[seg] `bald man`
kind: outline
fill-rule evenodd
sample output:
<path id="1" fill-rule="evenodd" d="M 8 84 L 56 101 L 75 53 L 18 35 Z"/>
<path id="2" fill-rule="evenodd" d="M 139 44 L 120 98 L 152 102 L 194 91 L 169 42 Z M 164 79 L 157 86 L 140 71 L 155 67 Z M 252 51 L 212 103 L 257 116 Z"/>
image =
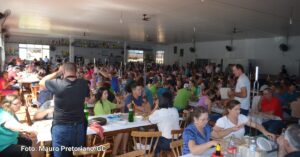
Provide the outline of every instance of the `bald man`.
<path id="1" fill-rule="evenodd" d="M 40 82 L 40 86 L 45 87 L 54 95 L 54 110 L 52 127 L 51 131 L 52 139 L 52 146 L 60 148 L 63 146 L 68 147 L 77 147 L 84 146 L 85 142 L 86 132 L 86 124 L 87 124 L 84 113 L 84 105 L 85 101 L 89 96 L 89 91 L 88 82 L 83 79 L 78 79 L 76 75 L 76 65 L 73 63 L 64 63 L 57 71 L 44 77 Z M 59 151 L 54 151 L 54 157 L 65 157 L 72 156 L 71 152 L 61 150 Z"/>

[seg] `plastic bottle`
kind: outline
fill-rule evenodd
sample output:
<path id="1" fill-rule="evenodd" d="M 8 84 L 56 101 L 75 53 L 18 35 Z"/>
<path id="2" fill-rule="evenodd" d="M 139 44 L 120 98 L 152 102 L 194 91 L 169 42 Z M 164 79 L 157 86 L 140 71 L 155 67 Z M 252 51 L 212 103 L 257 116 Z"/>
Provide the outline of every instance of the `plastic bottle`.
<path id="1" fill-rule="evenodd" d="M 253 157 L 255 157 L 256 153 L 256 140 L 255 139 L 251 139 L 249 148 L 250 152 L 250 156 Z"/>
<path id="2" fill-rule="evenodd" d="M 237 148 L 234 142 L 234 139 L 233 141 L 234 136 L 231 136 L 228 146 L 227 150 L 228 154 L 228 157 L 235 157 L 237 153 Z"/>

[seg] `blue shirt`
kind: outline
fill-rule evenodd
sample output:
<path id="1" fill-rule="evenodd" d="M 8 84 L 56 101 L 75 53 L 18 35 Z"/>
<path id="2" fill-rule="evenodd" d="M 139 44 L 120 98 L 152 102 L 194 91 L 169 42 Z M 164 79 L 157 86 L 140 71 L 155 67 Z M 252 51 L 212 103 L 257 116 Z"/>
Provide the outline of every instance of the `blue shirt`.
<path id="1" fill-rule="evenodd" d="M 131 94 L 127 96 L 124 101 L 125 105 L 124 103 L 124 112 L 127 113 L 128 113 L 128 109 L 127 105 L 131 103 L 132 101 L 132 99 L 137 106 L 142 106 L 143 102 L 142 96 L 139 96 L 138 99 L 136 99 L 131 95 L 133 94 Z"/>
<path id="2" fill-rule="evenodd" d="M 288 102 L 286 103 L 290 103 L 297 100 L 298 94 L 296 92 L 288 93 L 290 92 L 285 92 L 283 95 L 284 99 Z"/>
<path id="3" fill-rule="evenodd" d="M 157 97 L 159 97 L 164 93 L 169 91 L 169 89 L 167 88 L 161 87 L 163 88 L 159 88 L 157 91 Z"/>
<path id="4" fill-rule="evenodd" d="M 199 132 L 194 123 L 190 123 L 184 130 L 183 135 L 183 155 L 185 154 L 189 154 L 190 152 L 188 145 L 189 141 L 192 140 L 197 144 L 195 145 L 200 145 L 206 143 L 210 141 L 210 139 L 212 128 L 207 124 L 204 128 L 204 136 Z"/>
<path id="5" fill-rule="evenodd" d="M 114 92 L 117 93 L 120 91 L 119 88 L 118 78 L 114 76 L 113 76 L 110 82 L 111 83 L 111 87 Z"/>
<path id="6" fill-rule="evenodd" d="M 146 98 L 149 103 L 152 108 L 153 106 L 153 97 L 151 92 L 149 88 L 147 87 L 145 87 L 144 90 L 145 90 Z"/>
<path id="7" fill-rule="evenodd" d="M 282 106 L 287 106 L 287 102 L 282 94 L 278 93 L 275 93 L 272 95 L 279 99 L 281 107 Z"/>

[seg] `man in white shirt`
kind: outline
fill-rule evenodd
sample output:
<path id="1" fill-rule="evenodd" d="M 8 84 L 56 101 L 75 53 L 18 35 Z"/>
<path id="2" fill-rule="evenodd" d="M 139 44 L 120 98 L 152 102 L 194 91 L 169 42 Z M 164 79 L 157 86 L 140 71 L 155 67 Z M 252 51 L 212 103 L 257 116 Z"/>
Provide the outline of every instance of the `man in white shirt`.
<path id="1" fill-rule="evenodd" d="M 228 95 L 241 103 L 241 114 L 243 114 L 247 116 L 249 111 L 250 105 L 250 83 L 249 78 L 245 75 L 243 66 L 239 64 L 237 64 L 233 66 L 232 71 L 233 69 L 233 73 L 238 79 L 236 85 L 235 90 L 230 92 L 229 93 Z"/>
<path id="2" fill-rule="evenodd" d="M 47 64 L 48 64 L 49 60 L 47 56 L 44 56 L 46 57 L 42 60 Z"/>

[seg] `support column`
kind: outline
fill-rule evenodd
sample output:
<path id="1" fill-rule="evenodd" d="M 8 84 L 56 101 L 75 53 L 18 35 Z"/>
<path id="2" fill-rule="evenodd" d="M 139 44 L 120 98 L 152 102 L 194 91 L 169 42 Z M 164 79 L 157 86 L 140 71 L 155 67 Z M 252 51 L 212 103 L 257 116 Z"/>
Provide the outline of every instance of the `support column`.
<path id="1" fill-rule="evenodd" d="M 127 56 L 127 43 L 128 42 L 124 41 L 124 53 L 123 57 L 124 65 L 124 73 L 126 70 Z"/>
<path id="2" fill-rule="evenodd" d="M 0 51 L 1 65 L 1 71 L 4 71 L 5 65 L 5 48 L 4 43 L 5 45 L 4 40 L 4 36 L 1 32 L 0 34 Z"/>
<path id="3" fill-rule="evenodd" d="M 74 41 L 74 40 L 71 36 L 69 39 L 69 62 L 72 62 L 73 64 L 74 60 L 74 46 L 73 48 L 72 44 Z"/>

